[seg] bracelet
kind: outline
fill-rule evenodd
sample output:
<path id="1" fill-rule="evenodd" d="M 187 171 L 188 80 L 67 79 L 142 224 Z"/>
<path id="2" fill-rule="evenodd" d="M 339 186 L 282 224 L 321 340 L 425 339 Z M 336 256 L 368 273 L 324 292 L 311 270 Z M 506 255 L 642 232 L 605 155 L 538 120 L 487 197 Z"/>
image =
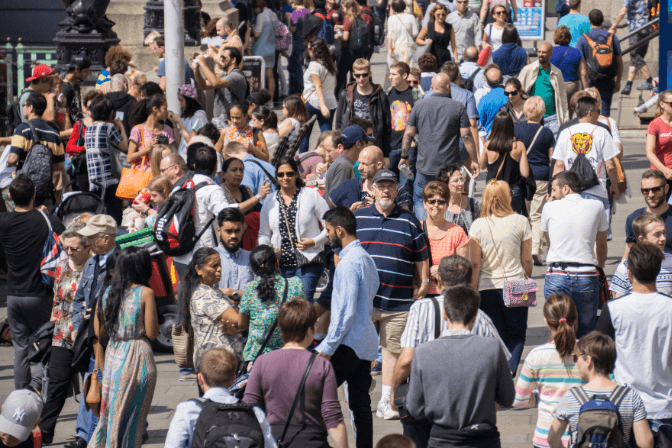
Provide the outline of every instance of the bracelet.
<path id="1" fill-rule="evenodd" d="M 400 155 L 400 159 L 408 159 L 410 154 L 411 153 L 409 153 L 405 154 L 406 155 L 402 154 Z"/>
<path id="2" fill-rule="evenodd" d="M 425 284 L 423 283 L 428 283 L 426 284 L 430 283 L 430 280 L 428 279 L 423 279 L 422 278 L 421 283 Z"/>

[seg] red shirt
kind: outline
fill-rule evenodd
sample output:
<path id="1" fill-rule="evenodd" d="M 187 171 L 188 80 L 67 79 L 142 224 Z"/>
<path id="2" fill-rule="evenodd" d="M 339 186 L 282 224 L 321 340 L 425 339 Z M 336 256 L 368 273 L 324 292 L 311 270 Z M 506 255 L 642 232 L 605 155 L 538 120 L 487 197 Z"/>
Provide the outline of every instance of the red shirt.
<path id="1" fill-rule="evenodd" d="M 80 153 L 85 150 L 85 145 L 80 146 L 76 143 L 83 143 L 84 141 L 86 127 L 82 127 L 80 130 L 80 122 L 79 120 L 73 124 L 73 129 L 68 142 L 65 149 L 66 153 L 72 156 Z"/>
<path id="2" fill-rule="evenodd" d="M 672 168 L 672 127 L 668 126 L 663 120 L 662 117 L 658 117 L 651 122 L 648 128 L 647 135 L 656 135 L 656 145 L 654 153 L 666 168 Z M 651 165 L 651 169 L 655 169 L 655 165 Z"/>

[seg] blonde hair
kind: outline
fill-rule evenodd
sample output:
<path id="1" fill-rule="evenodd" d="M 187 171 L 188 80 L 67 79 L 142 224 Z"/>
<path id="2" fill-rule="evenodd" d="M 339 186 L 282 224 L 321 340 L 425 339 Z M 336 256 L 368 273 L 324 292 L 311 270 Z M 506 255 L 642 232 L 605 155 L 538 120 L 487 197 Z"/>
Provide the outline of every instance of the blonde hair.
<path id="1" fill-rule="evenodd" d="M 483 197 L 481 217 L 488 217 L 492 215 L 499 217 L 504 217 L 515 213 L 514 212 L 510 203 L 511 202 L 510 187 L 506 181 L 492 179 L 487 185 L 483 193 Z"/>
<path id="2" fill-rule="evenodd" d="M 163 144 L 156 144 L 152 149 L 150 157 L 150 166 L 153 177 L 161 176 L 160 167 L 161 160 L 163 159 L 163 150 L 169 150 L 173 152 L 171 147 Z"/>
<path id="3" fill-rule="evenodd" d="M 144 41 L 144 45 L 148 46 L 155 42 L 157 38 L 161 36 L 161 34 L 157 31 L 151 31 L 147 36 Z"/>
<path id="4" fill-rule="evenodd" d="M 361 8 L 358 3 L 354 0 L 347 0 L 342 3 L 342 7 L 348 12 L 346 14 L 352 22 L 355 18 L 361 18 Z"/>
<path id="5" fill-rule="evenodd" d="M 172 189 L 172 185 L 166 177 L 162 176 L 157 176 L 152 179 L 149 183 L 147 187 L 148 190 L 154 192 L 158 193 L 162 195 L 164 199 L 167 199 L 170 195 Z"/>
<path id="6" fill-rule="evenodd" d="M 672 97 L 672 90 L 666 90 L 662 92 L 661 91 L 658 98 L 656 114 L 655 115 L 656 118 L 664 114 L 661 106 L 661 102 L 665 102 L 663 98 L 670 98 L 671 95 Z"/>
<path id="7" fill-rule="evenodd" d="M 591 88 L 585 89 L 585 90 L 591 97 L 597 100 L 598 104 L 601 104 L 601 96 L 597 88 L 593 87 L 589 87 Z"/>
<path id="8" fill-rule="evenodd" d="M 529 121 L 540 122 L 544 115 L 546 110 L 544 101 L 541 97 L 537 96 L 532 96 L 526 100 L 523 110 L 525 115 Z"/>
<path id="9" fill-rule="evenodd" d="M 369 72 L 371 72 L 371 67 L 370 63 L 367 59 L 361 58 L 359 58 L 354 61 L 352 69 L 354 73 L 354 70 L 365 70 Z"/>

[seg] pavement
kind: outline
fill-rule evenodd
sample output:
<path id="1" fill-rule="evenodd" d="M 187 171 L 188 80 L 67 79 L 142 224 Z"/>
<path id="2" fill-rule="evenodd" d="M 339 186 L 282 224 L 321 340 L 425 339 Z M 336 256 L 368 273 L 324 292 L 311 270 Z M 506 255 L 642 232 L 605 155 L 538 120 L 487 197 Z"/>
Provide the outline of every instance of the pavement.
<path id="1" fill-rule="evenodd" d="M 158 372 L 158 381 L 149 418 L 149 440 L 145 447 L 156 448 L 163 446 L 171 419 L 178 403 L 198 396 L 196 380 L 180 381 L 176 364 L 172 355 L 156 352 L 155 356 Z M 609 276 L 613 274 L 622 256 L 625 246 L 625 221 L 628 214 L 644 205 L 638 191 L 642 172 L 649 167 L 645 153 L 645 142 L 643 138 L 623 140 L 624 152 L 623 162 L 634 196 L 627 199 L 625 204 L 617 206 L 612 222 L 613 238 L 608 247 L 608 257 L 605 271 Z M 499 411 L 497 425 L 501 435 L 503 448 L 530 446 L 537 417 L 537 409 Z M 532 348 L 548 341 L 550 334 L 543 320 L 541 299 L 538 307 L 530 309 L 525 349 L 521 362 Z M 74 436 L 78 404 L 74 398 L 68 398 L 58 421 L 53 446 L 61 446 Z M 382 376 L 375 376 L 376 386 L 371 394 L 374 419 L 374 443 L 387 434 L 402 432 L 400 422 L 382 420 L 375 417 L 375 409 L 382 391 Z M 11 347 L 0 347 L 0 400 L 4 401 L 5 397 L 13 390 L 13 352 Z M 381 81 L 385 69 L 384 60 L 385 54 L 374 55 L 373 62 L 374 80 Z M 542 292 L 546 267 L 534 267 L 533 276 Z M 0 320 L 6 316 L 6 298 L 3 283 L 0 287 Z M 350 422 L 346 416 L 349 442 L 350 446 L 356 446 Z M 481 194 L 485 177 L 483 173 L 477 183 L 477 198 Z M 344 415 L 348 416 L 342 387 L 339 391 Z M 314 132 L 311 139 L 313 147 L 318 134 Z"/>

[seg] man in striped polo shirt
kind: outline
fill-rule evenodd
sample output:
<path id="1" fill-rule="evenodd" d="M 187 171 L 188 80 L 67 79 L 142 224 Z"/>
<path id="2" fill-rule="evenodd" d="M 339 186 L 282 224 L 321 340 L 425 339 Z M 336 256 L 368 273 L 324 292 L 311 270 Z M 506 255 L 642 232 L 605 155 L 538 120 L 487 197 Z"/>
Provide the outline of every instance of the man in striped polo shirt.
<path id="1" fill-rule="evenodd" d="M 396 175 L 388 170 L 381 170 L 374 176 L 373 183 L 374 203 L 354 211 L 357 218 L 357 236 L 362 246 L 371 256 L 375 262 L 379 275 L 380 285 L 374 299 L 374 306 L 372 318 L 380 335 L 383 358 L 382 371 L 383 389 L 381 399 L 377 408 L 377 417 L 387 419 L 398 418 L 399 414 L 389 406 L 395 365 L 401 351 L 400 339 L 404 330 L 409 311 L 413 301 L 425 297 L 429 287 L 429 269 L 426 237 L 414 215 L 410 212 L 396 205 L 394 201 L 398 191 L 398 183 Z M 414 274 L 420 283 L 414 286 L 413 282 Z"/>

